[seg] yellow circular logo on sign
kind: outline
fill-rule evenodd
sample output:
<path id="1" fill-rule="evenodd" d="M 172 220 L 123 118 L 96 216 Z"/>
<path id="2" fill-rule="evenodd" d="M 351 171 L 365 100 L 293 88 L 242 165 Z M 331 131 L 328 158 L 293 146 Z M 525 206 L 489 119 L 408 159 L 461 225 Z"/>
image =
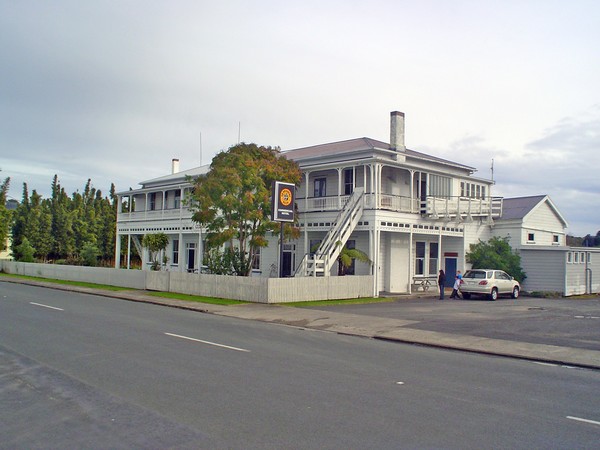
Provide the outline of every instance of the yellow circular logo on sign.
<path id="1" fill-rule="evenodd" d="M 280 201 L 282 205 L 287 207 L 291 204 L 292 200 L 292 193 L 290 189 L 286 188 L 285 188 L 280 191 Z"/>

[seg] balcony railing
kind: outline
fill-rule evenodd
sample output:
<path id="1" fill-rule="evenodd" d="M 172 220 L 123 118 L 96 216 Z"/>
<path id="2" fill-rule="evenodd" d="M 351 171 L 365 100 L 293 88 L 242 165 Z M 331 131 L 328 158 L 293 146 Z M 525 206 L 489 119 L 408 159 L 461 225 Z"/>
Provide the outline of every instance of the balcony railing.
<path id="1" fill-rule="evenodd" d="M 168 209 L 128 212 L 119 212 L 118 217 L 119 221 L 131 221 L 154 220 L 170 220 L 182 218 L 183 219 L 190 219 L 193 213 L 187 208 L 178 209 Z"/>
<path id="2" fill-rule="evenodd" d="M 482 199 L 459 197 L 440 198 L 427 196 L 425 200 L 389 194 L 378 194 L 368 193 L 363 196 L 364 208 L 387 210 L 397 212 L 419 214 L 433 218 L 453 218 L 458 216 L 473 217 L 500 217 L 502 213 L 502 198 L 497 197 Z M 350 196 L 345 195 L 341 196 L 316 197 L 297 199 L 298 208 L 300 212 L 340 211 L 345 206 Z"/>
<path id="3" fill-rule="evenodd" d="M 445 217 L 453 218 L 459 215 L 464 218 L 475 217 L 500 217 L 502 214 L 503 198 L 499 197 L 495 197 L 483 199 L 459 197 L 440 198 L 428 197 L 420 203 L 420 213 L 432 218 Z"/>

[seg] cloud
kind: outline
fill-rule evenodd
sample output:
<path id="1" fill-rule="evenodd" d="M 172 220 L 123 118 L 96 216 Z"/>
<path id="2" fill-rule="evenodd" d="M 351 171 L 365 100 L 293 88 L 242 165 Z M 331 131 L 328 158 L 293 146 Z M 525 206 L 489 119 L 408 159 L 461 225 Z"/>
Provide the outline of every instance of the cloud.
<path id="1" fill-rule="evenodd" d="M 600 178 L 597 173 L 600 168 L 600 105 L 596 105 L 577 116 L 565 117 L 546 130 L 543 136 L 526 144 L 522 152 L 502 160 L 502 177 L 498 179 L 498 187 L 509 196 L 548 194 L 559 208 L 570 224 L 569 231 L 579 235 L 594 234 L 600 227 Z"/>

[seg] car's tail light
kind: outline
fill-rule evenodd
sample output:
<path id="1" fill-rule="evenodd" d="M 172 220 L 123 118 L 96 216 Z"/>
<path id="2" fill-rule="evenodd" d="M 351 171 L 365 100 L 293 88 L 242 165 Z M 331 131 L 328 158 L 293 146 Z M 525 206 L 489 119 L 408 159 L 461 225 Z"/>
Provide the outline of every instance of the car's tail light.
<path id="1" fill-rule="evenodd" d="M 487 280 L 483 280 L 479 282 L 479 285 L 484 286 L 488 284 Z"/>

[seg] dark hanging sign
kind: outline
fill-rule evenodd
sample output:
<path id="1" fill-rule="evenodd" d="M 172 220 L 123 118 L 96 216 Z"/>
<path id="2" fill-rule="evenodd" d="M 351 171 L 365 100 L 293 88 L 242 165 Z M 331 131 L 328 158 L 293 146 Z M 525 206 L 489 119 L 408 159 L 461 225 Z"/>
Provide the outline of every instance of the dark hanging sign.
<path id="1" fill-rule="evenodd" d="M 273 183 L 272 204 L 272 220 L 280 222 L 294 222 L 294 199 L 295 185 L 291 183 L 286 183 L 277 181 Z"/>

